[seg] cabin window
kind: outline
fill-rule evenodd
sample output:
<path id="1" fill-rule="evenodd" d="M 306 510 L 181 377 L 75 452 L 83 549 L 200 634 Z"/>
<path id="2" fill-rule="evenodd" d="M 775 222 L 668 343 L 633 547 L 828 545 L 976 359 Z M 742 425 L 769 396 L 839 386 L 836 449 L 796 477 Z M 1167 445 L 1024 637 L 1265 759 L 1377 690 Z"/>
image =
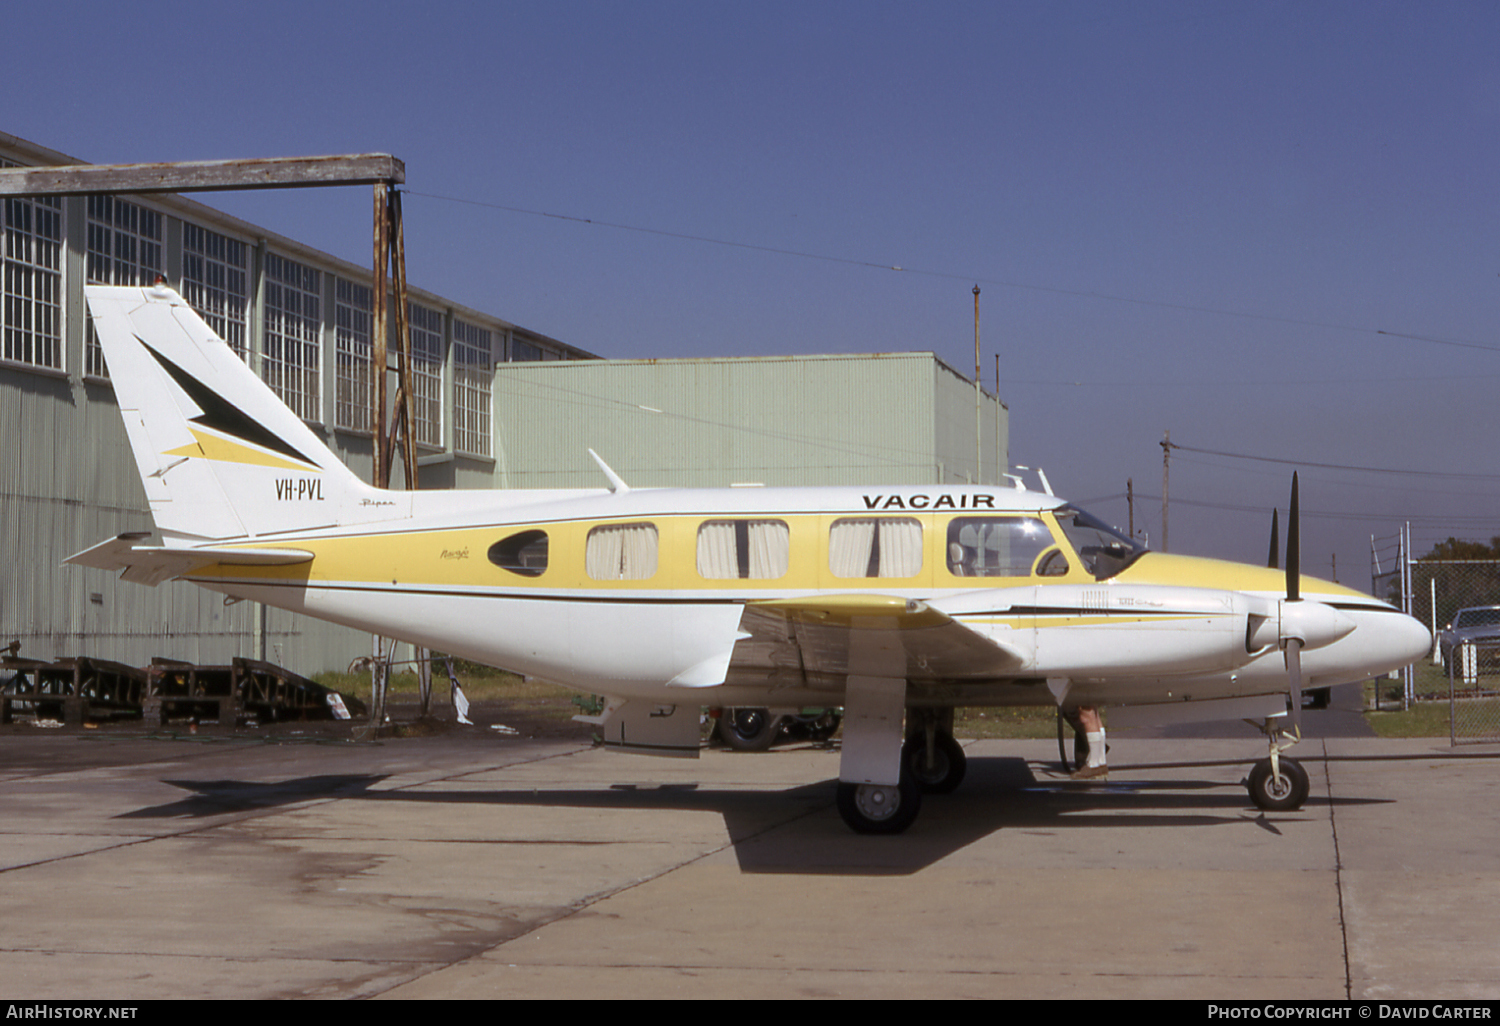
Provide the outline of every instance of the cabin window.
<path id="1" fill-rule="evenodd" d="M 596 580 L 641 580 L 655 576 L 658 559 L 658 531 L 653 523 L 608 524 L 589 531 L 586 543 L 585 568 L 589 578 Z"/>
<path id="2" fill-rule="evenodd" d="M 782 578 L 789 572 L 789 525 L 781 520 L 718 520 L 703 523 L 699 528 L 697 547 L 697 570 L 705 579 L 746 579 L 769 580 Z"/>
<path id="3" fill-rule="evenodd" d="M 545 531 L 529 530 L 511 536 L 495 543 L 490 547 L 487 554 L 490 562 L 510 572 L 530 577 L 538 577 L 546 571 L 548 562 L 548 537 Z"/>
<path id="4" fill-rule="evenodd" d="M 1055 543 L 1045 524 L 1038 518 L 956 517 L 949 522 L 947 534 L 947 566 L 952 575 L 962 577 L 1025 577 L 1030 575 L 1038 556 Z M 1065 573 L 1066 560 L 1062 564 Z"/>
<path id="5" fill-rule="evenodd" d="M 844 518 L 835 521 L 831 527 L 829 541 L 829 566 L 833 576 L 840 578 L 909 578 L 917 575 L 922 570 L 922 531 L 920 521 L 910 518 Z"/>

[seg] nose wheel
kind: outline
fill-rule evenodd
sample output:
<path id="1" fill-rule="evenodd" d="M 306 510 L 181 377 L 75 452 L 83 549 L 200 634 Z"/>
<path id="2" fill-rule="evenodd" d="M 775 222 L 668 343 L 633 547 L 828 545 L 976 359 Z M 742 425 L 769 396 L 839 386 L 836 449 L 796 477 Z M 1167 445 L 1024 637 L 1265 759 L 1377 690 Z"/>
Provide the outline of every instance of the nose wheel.
<path id="1" fill-rule="evenodd" d="M 1266 811 L 1296 811 L 1302 807 L 1310 793 L 1310 781 L 1307 772 L 1297 760 L 1285 756 L 1284 751 L 1301 740 L 1300 730 L 1295 726 L 1288 732 L 1282 723 L 1283 716 L 1277 715 L 1262 721 L 1246 720 L 1263 731 L 1269 743 L 1269 756 L 1254 764 L 1246 781 L 1250 799 L 1259 808 Z"/>
<path id="2" fill-rule="evenodd" d="M 1296 759 L 1282 757 L 1274 761 L 1269 757 L 1255 763 L 1249 775 L 1247 783 L 1250 798 L 1258 808 L 1268 811 L 1295 811 L 1302 807 L 1310 793 L 1310 781 L 1307 772 Z"/>

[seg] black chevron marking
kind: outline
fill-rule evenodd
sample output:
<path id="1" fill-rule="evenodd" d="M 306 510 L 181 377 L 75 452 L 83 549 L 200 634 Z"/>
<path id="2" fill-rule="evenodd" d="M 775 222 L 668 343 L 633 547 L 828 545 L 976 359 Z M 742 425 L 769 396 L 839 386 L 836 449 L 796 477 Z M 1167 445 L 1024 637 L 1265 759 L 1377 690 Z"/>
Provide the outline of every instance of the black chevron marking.
<path id="1" fill-rule="evenodd" d="M 172 378 L 204 413 L 191 420 L 231 436 L 291 457 L 313 466 L 318 464 L 217 393 L 157 351 L 137 334 L 137 339 Z"/>

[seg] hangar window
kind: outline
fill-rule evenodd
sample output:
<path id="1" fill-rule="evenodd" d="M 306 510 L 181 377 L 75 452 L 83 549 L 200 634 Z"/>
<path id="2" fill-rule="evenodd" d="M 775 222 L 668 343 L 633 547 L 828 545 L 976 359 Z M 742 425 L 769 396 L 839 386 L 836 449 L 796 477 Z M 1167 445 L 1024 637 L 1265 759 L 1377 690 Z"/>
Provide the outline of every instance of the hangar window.
<path id="1" fill-rule="evenodd" d="M 475 456 L 486 457 L 491 456 L 491 394 L 493 374 L 492 334 L 490 330 L 454 320 L 454 447 L 456 451 Z"/>
<path id="2" fill-rule="evenodd" d="M 315 421 L 320 418 L 321 271 L 269 252 L 265 261 L 265 322 L 261 374 L 273 391 L 304 420 Z"/>
<path id="3" fill-rule="evenodd" d="M 528 530 L 508 537 L 491 545 L 487 554 L 489 561 L 500 568 L 523 576 L 538 577 L 544 573 L 548 564 L 548 534 L 541 530 Z"/>
<path id="4" fill-rule="evenodd" d="M 87 281 L 91 284 L 130 286 L 151 285 L 163 268 L 163 215 L 157 211 L 104 193 L 87 197 Z M 84 374 L 97 377 L 109 376 L 101 347 L 90 315 L 86 318 L 84 362 Z"/>
<path id="5" fill-rule="evenodd" d="M 829 541 L 829 566 L 833 576 L 841 578 L 905 578 L 917 575 L 922 569 L 922 529 L 919 521 L 912 518 L 844 518 L 835 521 L 831 527 Z"/>
<path id="6" fill-rule="evenodd" d="M 697 570 L 705 579 L 778 579 L 786 575 L 789 569 L 789 525 L 782 520 L 717 520 L 703 523 L 699 528 L 697 547 Z"/>
<path id="7" fill-rule="evenodd" d="M 247 355 L 246 324 L 248 304 L 248 247 L 246 243 L 209 230 L 201 226 L 185 222 L 183 228 L 183 297 L 217 335 L 243 360 Z"/>
<path id="8" fill-rule="evenodd" d="M 589 531 L 586 543 L 585 568 L 589 578 L 596 580 L 641 580 L 655 576 L 658 560 L 658 531 L 653 523 L 607 524 Z"/>
<path id="9" fill-rule="evenodd" d="M 341 278 L 336 281 L 335 330 L 336 353 L 335 388 L 335 426 L 348 431 L 371 432 L 370 409 L 372 353 L 372 289 Z"/>
<path id="10" fill-rule="evenodd" d="M 408 303 L 412 361 L 412 406 L 416 428 L 416 442 L 427 447 L 443 448 L 442 377 L 445 354 L 444 331 L 444 315 L 442 311 Z"/>
<path id="11" fill-rule="evenodd" d="M 955 517 L 949 523 L 947 534 L 947 563 L 949 571 L 956 577 L 1028 577 L 1038 556 L 1054 544 L 1052 536 L 1041 519 L 1026 517 Z"/>
<path id="12" fill-rule="evenodd" d="M 63 369 L 61 288 L 62 276 L 62 204 L 57 197 L 6 197 L 0 207 L 0 236 L 3 240 L 3 304 L 0 308 L 0 327 L 4 327 L 0 356 L 9 361 L 58 370 Z"/>

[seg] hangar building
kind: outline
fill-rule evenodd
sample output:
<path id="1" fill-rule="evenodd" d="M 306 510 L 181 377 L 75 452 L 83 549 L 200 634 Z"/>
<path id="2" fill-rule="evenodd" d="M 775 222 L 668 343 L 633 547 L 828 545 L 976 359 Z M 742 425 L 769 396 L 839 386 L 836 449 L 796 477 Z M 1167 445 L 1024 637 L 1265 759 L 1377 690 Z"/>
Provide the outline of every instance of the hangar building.
<path id="1" fill-rule="evenodd" d="M 61 565 L 65 557 L 118 533 L 150 528 L 149 511 L 85 306 L 83 284 L 148 284 L 161 274 L 356 473 L 370 479 L 370 271 L 179 196 L 0 199 L 0 253 L 4 257 L 0 314 L 0 647 L 19 640 L 23 658 L 88 655 L 142 666 L 154 656 L 217 664 L 238 656 L 268 659 L 308 675 L 369 653 L 369 636 L 246 601 L 226 606 L 222 597 L 179 582 L 152 588 L 121 582 L 103 571 Z M 1005 407 L 929 354 L 609 362 L 565 343 L 414 286 L 409 289 L 420 487 L 599 487 L 603 478 L 586 453 L 591 446 L 634 486 L 995 481 L 1006 464 L 1008 425 Z M 0 132 L 0 167 L 79 164 L 83 162 Z"/>

